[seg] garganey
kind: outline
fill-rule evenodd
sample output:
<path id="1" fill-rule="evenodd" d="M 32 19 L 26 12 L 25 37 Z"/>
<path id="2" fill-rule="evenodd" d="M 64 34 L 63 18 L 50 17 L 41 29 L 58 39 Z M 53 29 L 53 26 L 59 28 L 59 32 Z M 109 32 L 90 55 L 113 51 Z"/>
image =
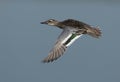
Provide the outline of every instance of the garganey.
<path id="1" fill-rule="evenodd" d="M 80 21 L 72 19 L 68 19 L 63 21 L 59 21 L 52 19 L 50 19 L 48 20 L 40 23 L 42 24 L 46 24 L 51 26 L 55 26 L 63 30 L 63 31 L 59 36 L 54 46 L 51 51 L 50 51 L 48 55 L 43 61 L 45 63 L 51 62 L 57 59 L 61 56 L 63 55 L 63 54 L 66 50 L 66 48 L 70 46 L 73 42 L 84 34 L 87 34 L 93 37 L 98 38 L 101 36 L 101 30 L 100 32 L 99 28 L 90 26 L 90 25 Z"/>

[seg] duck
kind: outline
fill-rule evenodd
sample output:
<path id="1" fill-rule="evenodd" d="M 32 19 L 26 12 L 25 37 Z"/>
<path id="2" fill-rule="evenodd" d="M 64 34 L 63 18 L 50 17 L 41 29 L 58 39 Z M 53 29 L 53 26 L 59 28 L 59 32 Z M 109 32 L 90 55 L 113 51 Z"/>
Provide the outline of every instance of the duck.
<path id="1" fill-rule="evenodd" d="M 50 51 L 47 57 L 46 57 L 41 61 L 45 63 L 54 62 L 52 61 L 56 60 L 61 57 L 69 46 L 75 41 L 83 35 L 89 35 L 95 38 L 99 38 L 101 35 L 102 34 L 100 29 L 98 27 L 94 27 L 88 24 L 81 21 L 76 20 L 72 19 L 66 19 L 68 20 L 59 21 L 54 19 L 50 19 L 42 22 L 39 23 L 44 24 L 51 26 L 54 26 L 59 28 L 63 30 L 62 32 L 58 37 L 53 47 Z"/>

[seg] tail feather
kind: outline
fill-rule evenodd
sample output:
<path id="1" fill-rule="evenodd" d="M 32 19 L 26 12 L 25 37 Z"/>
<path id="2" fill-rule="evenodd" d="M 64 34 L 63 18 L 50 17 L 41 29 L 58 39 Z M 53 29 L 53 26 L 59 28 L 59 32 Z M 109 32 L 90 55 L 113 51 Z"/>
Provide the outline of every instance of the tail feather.
<path id="1" fill-rule="evenodd" d="M 87 34 L 93 37 L 98 38 L 101 36 L 101 30 L 97 27 L 90 27 L 89 29 L 88 27 Z"/>

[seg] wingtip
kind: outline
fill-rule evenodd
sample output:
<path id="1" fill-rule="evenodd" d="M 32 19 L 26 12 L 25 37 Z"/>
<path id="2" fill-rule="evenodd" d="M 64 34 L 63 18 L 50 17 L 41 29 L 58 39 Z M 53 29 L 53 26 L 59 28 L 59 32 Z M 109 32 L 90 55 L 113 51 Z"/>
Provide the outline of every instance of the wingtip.
<path id="1" fill-rule="evenodd" d="M 48 57 L 41 61 L 43 63 L 49 63 L 54 61 L 55 60 L 57 59 L 49 59 Z"/>
<path id="2" fill-rule="evenodd" d="M 40 62 L 45 63 L 49 63 L 51 61 L 47 60 L 45 60 L 45 59 Z"/>
<path id="3" fill-rule="evenodd" d="M 52 60 L 43 60 L 40 62 L 45 63 L 49 63 L 54 61 Z"/>

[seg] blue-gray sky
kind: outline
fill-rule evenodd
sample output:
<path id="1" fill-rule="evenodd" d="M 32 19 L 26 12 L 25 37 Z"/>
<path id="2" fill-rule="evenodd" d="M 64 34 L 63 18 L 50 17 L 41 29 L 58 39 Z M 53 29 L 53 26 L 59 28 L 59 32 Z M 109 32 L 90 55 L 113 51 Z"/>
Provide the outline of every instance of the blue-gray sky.
<path id="1" fill-rule="evenodd" d="M 8 0 L 1 0 L 0 3 L 0 82 L 81 82 L 120 82 L 120 37 L 119 39 L 120 31 L 119 33 L 120 27 L 120 2 L 116 0 L 112 1 L 108 0 L 104 1 L 98 1 L 98 2 L 94 0 L 90 1 L 81 1 L 75 0 L 77 1 L 65 1 L 54 2 L 54 0 L 51 2 L 47 0 L 43 1 L 44 0 L 33 0 L 35 1 L 25 0 L 16 1 L 12 0 L 11 2 Z M 101 39 L 96 39 L 86 35 L 77 40 L 65 53 L 61 58 L 56 61 L 52 63 L 46 64 L 41 63 L 41 60 L 48 55 L 49 50 L 53 47 L 55 41 L 62 30 L 57 28 L 45 25 L 41 25 L 40 22 L 51 18 L 54 18 L 61 21 L 70 18 L 76 19 L 87 23 L 94 26 L 99 26 L 103 33 Z"/>

